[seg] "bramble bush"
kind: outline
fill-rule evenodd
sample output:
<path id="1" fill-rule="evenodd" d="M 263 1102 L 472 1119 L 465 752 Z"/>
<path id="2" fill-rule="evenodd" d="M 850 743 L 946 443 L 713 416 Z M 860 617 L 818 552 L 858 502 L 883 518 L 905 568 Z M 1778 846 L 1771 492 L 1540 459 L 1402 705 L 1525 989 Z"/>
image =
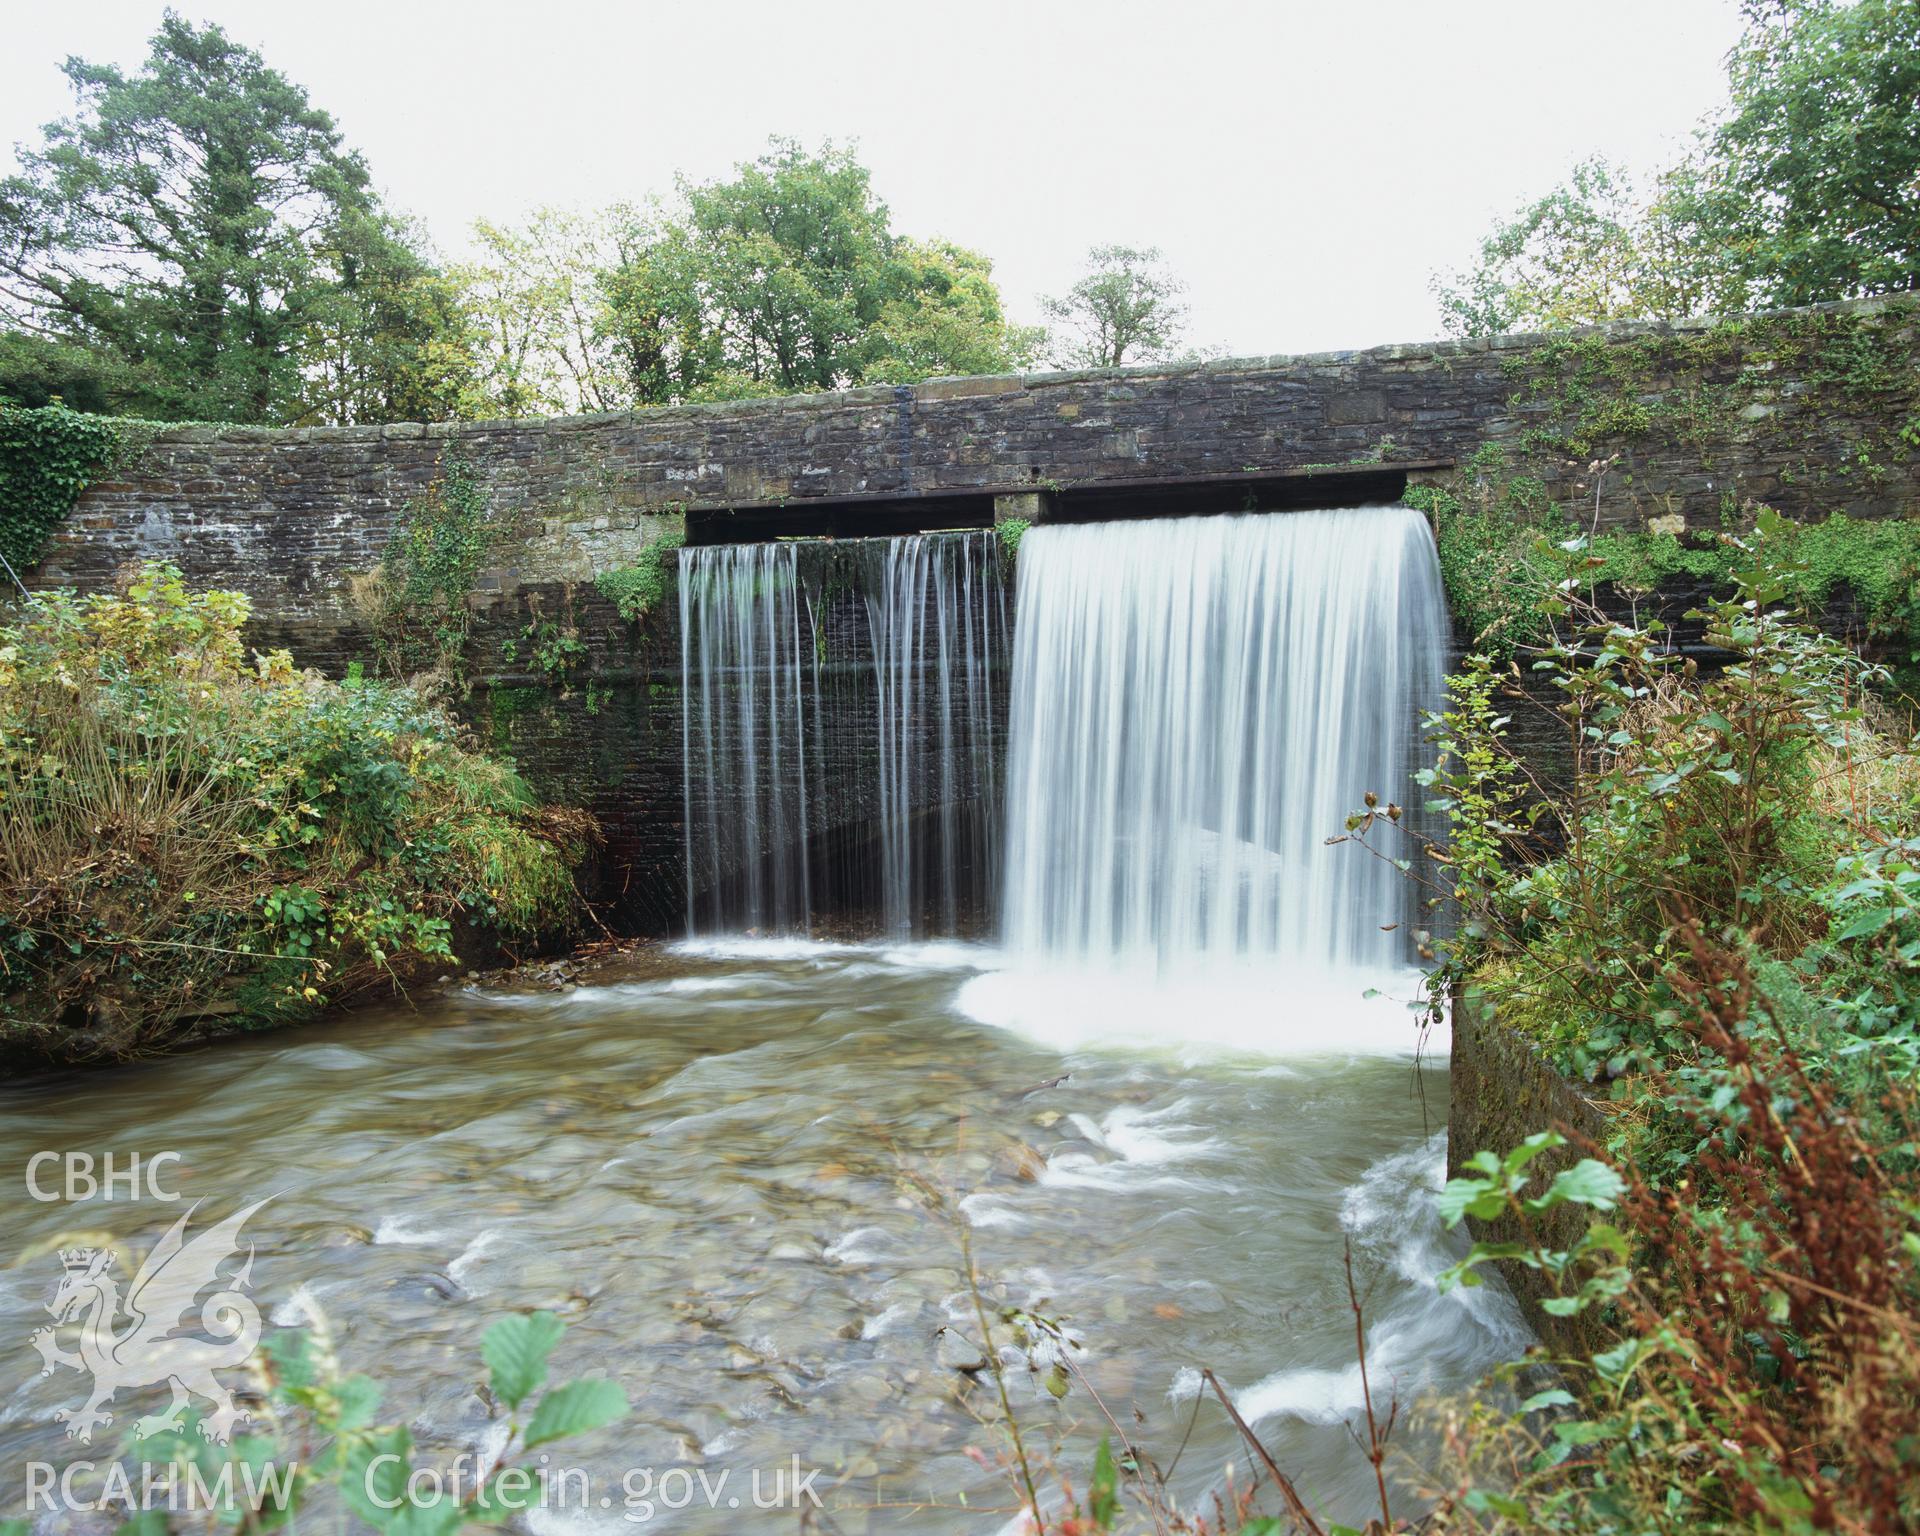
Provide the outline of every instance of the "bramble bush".
<path id="1" fill-rule="evenodd" d="M 1920 1024 L 1914 1005 L 1920 954 L 1920 754 L 1876 696 L 1886 677 L 1788 606 L 1807 586 L 1803 538 L 1768 512 L 1751 538 L 1723 537 L 1732 590 L 1697 616 L 1727 664 L 1704 670 L 1666 645 L 1660 625 L 1622 625 L 1586 602 L 1597 558 L 1582 539 L 1535 546 L 1530 564 L 1552 576 L 1537 605 L 1552 631 L 1505 671 L 1475 656 L 1453 681 L 1451 706 L 1431 722 L 1440 762 L 1424 777 L 1452 837 L 1422 852 L 1454 932 L 1434 944 L 1433 1007 L 1457 997 L 1526 1034 L 1610 1109 L 1608 1144 L 1538 1193 L 1531 1160 L 1559 1138 L 1538 1136 L 1506 1156 L 1480 1152 L 1442 1196 L 1448 1219 L 1503 1217 L 1522 1237 L 1478 1244 L 1453 1281 L 1494 1260 L 1543 1271 L 1557 1291 L 1549 1310 L 1587 1314 L 1600 1346 L 1556 1363 L 1565 1383 L 1512 1414 L 1484 1402 L 1450 1420 L 1430 1528 L 1482 1532 L 1912 1530 L 1920 1520 Z M 1507 712 L 1544 696 L 1566 732 L 1570 772 L 1544 786 L 1509 737 Z M 1619 1215 L 1569 1251 L 1544 1248 L 1537 1219 L 1556 1196 Z M 1372 803 L 1348 827 L 1368 842 L 1405 822 Z"/>
<path id="2" fill-rule="evenodd" d="M 173 566 L 148 563 L 117 596 L 34 595 L 0 633 L 0 1044 L 61 1060 L 128 1056 L 211 1024 L 251 1026 L 305 1017 L 320 1005 L 452 960 L 456 923 L 467 922 L 502 939 L 527 939 L 568 926 L 577 905 L 571 874 L 595 829 L 582 813 L 540 807 L 508 763 L 474 750 L 442 711 L 404 687 L 353 679 L 343 685 L 298 672 L 285 651 L 249 656 L 240 638 L 249 603 L 239 592 L 190 592 Z"/>

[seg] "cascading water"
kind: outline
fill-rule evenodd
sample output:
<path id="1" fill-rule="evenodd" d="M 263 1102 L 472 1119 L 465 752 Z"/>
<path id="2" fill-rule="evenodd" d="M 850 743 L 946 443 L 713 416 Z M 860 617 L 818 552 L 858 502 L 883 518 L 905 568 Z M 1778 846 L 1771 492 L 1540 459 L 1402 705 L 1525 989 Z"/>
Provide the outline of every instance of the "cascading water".
<path id="1" fill-rule="evenodd" d="M 997 903 L 997 840 L 1008 627 L 997 542 L 991 533 L 952 533 L 874 540 L 712 546 L 683 550 L 680 571 L 689 927 L 695 934 L 801 934 L 829 923 L 844 929 L 876 928 L 893 935 L 950 934 L 980 923 Z"/>
<path id="2" fill-rule="evenodd" d="M 796 546 L 770 543 L 714 546 L 682 551 L 680 558 L 685 823 L 688 849 L 689 927 L 694 933 L 729 924 L 748 930 L 783 932 L 806 928 L 811 909 L 808 861 L 793 851 L 805 838 L 810 783 L 808 686 L 818 675 L 812 609 L 800 587 Z M 725 897 L 719 894 L 721 874 L 728 876 Z"/>
<path id="3" fill-rule="evenodd" d="M 1241 1428 L 1198 1398 L 1205 1366 L 1325 1521 L 1359 1526 L 1380 1506 L 1376 1472 L 1355 1449 L 1371 1408 L 1397 1403 L 1392 1501 L 1411 1514 L 1444 1451 L 1422 1397 L 1465 1393 L 1530 1339 L 1499 1284 L 1438 1290 L 1433 1281 L 1466 1247 L 1438 1218 L 1445 1149 L 1408 1100 L 1412 1083 L 1439 1112 L 1445 1058 L 1413 1066 L 1352 1051 L 1353 970 L 1396 959 L 1395 879 L 1361 850 L 1320 845 L 1369 787 L 1394 796 L 1445 643 L 1428 541 L 1409 514 L 1383 511 L 1034 530 L 1023 547 L 1009 916 L 1020 965 L 1060 968 L 1051 994 L 984 947 L 738 945 L 604 957 L 564 991 L 509 979 L 273 1036 L 241 1035 L 146 1066 L 134 1096 L 16 1072 L 0 1083 L 0 1166 L 25 1166 L 44 1146 L 186 1147 L 209 1210 L 253 1209 L 260 1308 L 276 1328 L 334 1323 L 342 1356 L 379 1360 L 427 1453 L 444 1464 L 490 1433 L 464 1361 L 446 1348 L 447 1307 L 524 1314 L 573 1289 L 570 1347 L 628 1385 L 647 1446 L 682 1434 L 717 1481 L 820 1462 L 822 1519 L 860 1530 L 977 1531 L 1009 1494 L 934 1334 L 973 1332 L 978 1300 L 954 1280 L 951 1230 L 899 1191 L 902 1165 L 938 1168 L 997 1302 L 1074 1319 L 1074 1385 L 1124 1421 L 1182 1509 L 1229 1501 L 1217 1469 L 1246 1455 Z M 691 905 L 703 929 L 796 929 L 853 912 L 942 932 L 990 891 L 1010 648 L 992 535 L 693 550 L 682 569 Z M 70 1462 L 74 1381 L 42 1371 L 48 1286 L 23 1267 L 0 1292 L 1 1472 Z M 1102 1047 L 1122 1039 L 1129 1007 L 1149 1022 L 1148 1050 L 1059 1051 L 958 1015 L 1003 981 L 1042 1024 L 1078 1010 Z M 1323 1057 L 1309 1066 L 1157 1048 L 1214 1037 L 1247 969 L 1251 1047 Z M 637 1441 L 619 1430 L 580 1439 L 581 1487 L 621 1485 Z M 25 1201 L 12 1213 L 23 1250 L 48 1254 L 71 1239 L 73 1206 Z M 1105 1414 L 1057 1421 L 1059 1465 L 1094 1465 Z M 739 1510 L 679 1510 L 675 1530 L 733 1536 Z M 1340 1285 L 1357 1273 L 1365 1300 L 1364 1375 Z M 157 1386 L 115 1409 L 162 1411 Z M 1202 976 L 1172 1003 L 1162 975 Z M 133 1210 L 121 1237 L 157 1229 Z"/>
<path id="4" fill-rule="evenodd" d="M 995 756 L 996 694 L 1004 691 L 1006 616 L 994 535 L 981 533 L 938 537 L 914 536 L 887 541 L 880 583 L 864 588 L 879 727 L 879 796 L 883 918 L 888 932 L 954 932 L 962 921 L 962 873 L 971 868 L 990 901 L 997 894 L 999 778 Z M 916 867 L 914 817 L 925 808 L 933 821 L 931 859 Z"/>
<path id="5" fill-rule="evenodd" d="M 1411 806 L 1422 709 L 1438 706 L 1449 638 L 1431 532 L 1413 510 L 1381 507 L 1034 528 L 1022 542 L 1008 771 L 1008 833 L 1002 933 L 1014 967 L 1159 983 L 1206 980 L 1211 999 L 1255 975 L 1270 1015 L 1273 984 L 1356 993 L 1354 979 L 1392 974 L 1408 961 L 1409 886 L 1399 869 L 1357 847 L 1327 845 L 1369 791 Z"/>

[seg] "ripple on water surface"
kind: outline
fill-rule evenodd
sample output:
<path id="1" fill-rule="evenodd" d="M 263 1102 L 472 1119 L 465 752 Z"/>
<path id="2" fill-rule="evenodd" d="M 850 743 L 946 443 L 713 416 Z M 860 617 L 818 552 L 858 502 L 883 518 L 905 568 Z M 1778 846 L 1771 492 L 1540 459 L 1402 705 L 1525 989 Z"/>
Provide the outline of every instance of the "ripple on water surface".
<path id="1" fill-rule="evenodd" d="M 1169 1455 L 1187 1429 L 1196 1369 L 1212 1366 L 1306 1489 L 1360 1517 L 1371 1478 L 1345 1433 L 1357 1402 L 1341 1256 L 1350 1238 L 1368 1299 L 1370 1360 L 1401 1394 L 1461 1389 L 1525 1337 L 1496 1291 L 1437 1294 L 1430 1278 L 1454 1253 L 1430 1199 L 1443 1163 L 1444 1072 L 1357 1043 L 1350 1019 L 1389 1005 L 1334 988 L 1267 993 L 1268 1035 L 1246 1023 L 1206 1048 L 1207 1014 L 1151 1011 L 1136 994 L 1132 1027 L 1099 1033 L 1081 996 L 1068 1025 L 1047 1029 L 1045 994 L 966 946 L 863 947 L 782 942 L 701 946 L 565 994 L 456 993 L 413 1012 L 364 1013 L 331 1028 L 244 1039 L 141 1067 L 7 1088 L 0 1141 L 14 1167 L 43 1146 L 181 1151 L 181 1189 L 213 1214 L 273 1193 L 249 1225 L 258 1291 L 277 1327 L 325 1314 L 347 1363 L 387 1383 L 386 1406 L 437 1456 L 482 1446 L 499 1431 L 476 1394 L 478 1334 L 504 1311 L 550 1306 L 570 1322 L 553 1374 L 616 1374 L 635 1406 L 631 1419 L 567 1453 L 614 1489 L 626 1467 L 821 1465 L 831 1500 L 864 1509 L 869 1530 L 992 1530 L 1011 1510 L 1010 1486 L 964 1454 L 991 1439 L 991 1386 L 957 1369 L 977 1333 L 954 1221 L 967 1222 L 989 1307 L 1030 1306 L 1068 1322 L 1085 1375 L 1114 1411 L 1138 1407 L 1141 1438 Z M 73 1374 L 42 1380 L 29 1342 L 58 1269 L 44 1256 L 0 1275 L 0 1494 L 17 1499 L 27 1460 L 72 1455 L 51 1415 L 78 1397 Z M 84 1225 L 143 1252 L 178 1212 L 163 1206 L 15 1205 L 15 1251 Z M 1056 1404 L 1035 1374 L 1015 1368 L 1020 1413 L 1035 1433 L 1066 1436 L 1062 1466 L 1083 1473 L 1097 1438 L 1081 1393 Z M 1221 1414 L 1202 1411 L 1176 1482 L 1197 1498 L 1233 1449 Z M 675 1530 L 741 1530 L 741 1514 L 680 1511 Z M 1319 1008 L 1321 1047 L 1302 1046 Z M 992 1021 L 995 992 L 1017 1012 Z"/>

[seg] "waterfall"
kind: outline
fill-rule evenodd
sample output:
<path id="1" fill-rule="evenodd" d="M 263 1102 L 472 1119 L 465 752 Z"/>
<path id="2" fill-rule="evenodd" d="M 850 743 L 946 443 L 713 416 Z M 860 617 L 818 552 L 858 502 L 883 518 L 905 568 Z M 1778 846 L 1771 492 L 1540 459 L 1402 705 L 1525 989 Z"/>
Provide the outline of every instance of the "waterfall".
<path id="1" fill-rule="evenodd" d="M 961 874 L 973 868 L 990 898 L 997 888 L 998 776 L 994 751 L 997 669 L 1005 670 L 1006 624 L 1004 593 L 998 578 L 997 541 L 991 533 L 910 537 L 888 541 L 878 588 L 865 594 L 877 702 L 883 919 L 888 932 L 955 932 L 961 921 Z M 916 869 L 913 818 L 928 807 L 934 821 L 931 852 L 924 868 Z"/>
<path id="2" fill-rule="evenodd" d="M 1394 866 L 1354 845 L 1327 846 L 1368 792 L 1416 807 L 1421 710 L 1438 706 L 1449 636 L 1431 533 L 1415 511 L 1382 507 L 1269 515 L 1205 517 L 1033 528 L 1021 544 L 1008 774 L 1008 827 L 1002 934 L 1015 965 L 1214 978 L 1255 967 L 1293 980 L 1387 971 L 1409 960 L 1410 884 Z"/>
<path id="3" fill-rule="evenodd" d="M 997 906 L 1000 775 L 1009 644 L 1005 596 L 994 534 L 973 532 L 876 539 L 712 546 L 682 550 L 679 564 L 689 928 L 695 934 L 795 934 L 876 929 L 891 935 L 945 935 L 983 924 Z"/>
<path id="4" fill-rule="evenodd" d="M 688 857 L 690 931 L 721 925 L 762 932 L 805 930 L 811 913 L 809 869 L 804 853 L 794 851 L 805 834 L 811 770 L 808 752 L 808 681 L 818 676 L 813 614 L 799 583 L 797 551 L 791 543 L 710 546 L 681 552 L 679 585 L 682 646 L 683 791 Z M 724 873 L 728 886 L 723 902 L 715 888 Z"/>

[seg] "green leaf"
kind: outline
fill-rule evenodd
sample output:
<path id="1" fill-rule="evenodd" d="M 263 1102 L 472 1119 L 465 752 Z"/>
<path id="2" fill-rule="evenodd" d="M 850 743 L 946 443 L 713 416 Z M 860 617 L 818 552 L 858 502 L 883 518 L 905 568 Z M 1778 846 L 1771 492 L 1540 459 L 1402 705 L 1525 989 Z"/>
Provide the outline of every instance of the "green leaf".
<path id="1" fill-rule="evenodd" d="M 1640 1338 L 1629 1338 L 1614 1348 L 1594 1355 L 1593 1363 L 1602 1378 L 1615 1385 L 1623 1383 L 1641 1361 L 1654 1353 L 1657 1347 L 1653 1341 Z"/>
<path id="2" fill-rule="evenodd" d="M 1524 1524 L 1529 1523 L 1530 1513 L 1528 1506 L 1518 1499 L 1482 1488 L 1474 1488 L 1468 1492 L 1464 1501 L 1467 1507 L 1476 1513 L 1490 1513 Z"/>
<path id="3" fill-rule="evenodd" d="M 438 1491 L 417 1501 L 410 1500 L 391 1515 L 384 1528 L 388 1536 L 449 1536 L 464 1523 L 464 1512 L 460 1504 L 444 1491 Z"/>
<path id="4" fill-rule="evenodd" d="M 1454 1179 L 1448 1181 L 1437 1198 L 1438 1210 L 1445 1224 L 1450 1228 L 1458 1225 L 1463 1217 L 1470 1215 L 1480 1219 L 1492 1219 L 1505 1209 L 1505 1193 L 1482 1179 Z"/>
<path id="5" fill-rule="evenodd" d="M 1881 930 L 1898 915 L 1895 907 L 1881 906 L 1867 909 L 1856 914 L 1842 926 L 1835 936 L 1836 940 L 1843 941 L 1863 937 Z"/>
<path id="6" fill-rule="evenodd" d="M 379 1384 L 365 1375 L 356 1373 L 341 1380 L 336 1390 L 338 1410 L 337 1429 L 359 1429 L 369 1424 L 381 1398 L 382 1390 Z"/>
<path id="7" fill-rule="evenodd" d="M 283 1389 L 297 1389 L 312 1386 L 318 1377 L 311 1357 L 310 1338 L 305 1329 L 285 1329 L 269 1335 L 265 1342 L 265 1348 L 274 1367 L 274 1373 Z"/>
<path id="8" fill-rule="evenodd" d="M 1109 1437 L 1103 1436 L 1097 1449 L 1090 1481 L 1089 1504 L 1091 1516 L 1101 1530 L 1109 1529 L 1118 1511 L 1117 1480 Z"/>
<path id="9" fill-rule="evenodd" d="M 1598 1443 L 1619 1437 L 1622 1431 L 1618 1424 L 1608 1421 L 1576 1421 L 1557 1422 L 1553 1427 L 1552 1433 L 1563 1445 L 1580 1446 Z"/>
<path id="10" fill-rule="evenodd" d="M 564 1324 L 550 1311 L 538 1311 L 531 1314 L 502 1318 L 486 1330 L 481 1343 L 482 1354 L 491 1371 L 491 1388 L 495 1397 L 513 1409 L 546 1381 L 547 1359 L 564 1332 Z"/>
<path id="11" fill-rule="evenodd" d="M 1528 1136 L 1515 1148 L 1506 1154 L 1503 1167 L 1510 1172 L 1517 1172 L 1543 1153 L 1566 1144 L 1566 1137 L 1554 1131 L 1544 1131 Z"/>
<path id="12" fill-rule="evenodd" d="M 1520 1409 L 1523 1414 L 1536 1412 L 1548 1407 L 1573 1405 L 1575 1400 L 1571 1394 L 1563 1389 L 1556 1388 L 1538 1392 L 1523 1402 Z"/>
<path id="13" fill-rule="evenodd" d="M 1620 1175 L 1607 1165 L 1594 1159 L 1586 1158 L 1556 1175 L 1546 1194 L 1528 1202 L 1530 1208 L 1544 1210 L 1563 1203 L 1575 1203 L 1601 1210 L 1612 1210 L 1626 1186 Z"/>
<path id="14" fill-rule="evenodd" d="M 406 1502 L 406 1486 L 412 1472 L 410 1433 L 403 1425 L 353 1441 L 344 1456 L 339 1480 L 342 1499 L 352 1511 L 377 1528 L 386 1529 Z"/>
<path id="15" fill-rule="evenodd" d="M 550 1390 L 539 1401 L 525 1435 L 524 1444 L 527 1449 L 570 1435 L 585 1432 L 621 1420 L 629 1412 L 629 1403 L 619 1383 L 607 1378 L 588 1378 Z"/>

